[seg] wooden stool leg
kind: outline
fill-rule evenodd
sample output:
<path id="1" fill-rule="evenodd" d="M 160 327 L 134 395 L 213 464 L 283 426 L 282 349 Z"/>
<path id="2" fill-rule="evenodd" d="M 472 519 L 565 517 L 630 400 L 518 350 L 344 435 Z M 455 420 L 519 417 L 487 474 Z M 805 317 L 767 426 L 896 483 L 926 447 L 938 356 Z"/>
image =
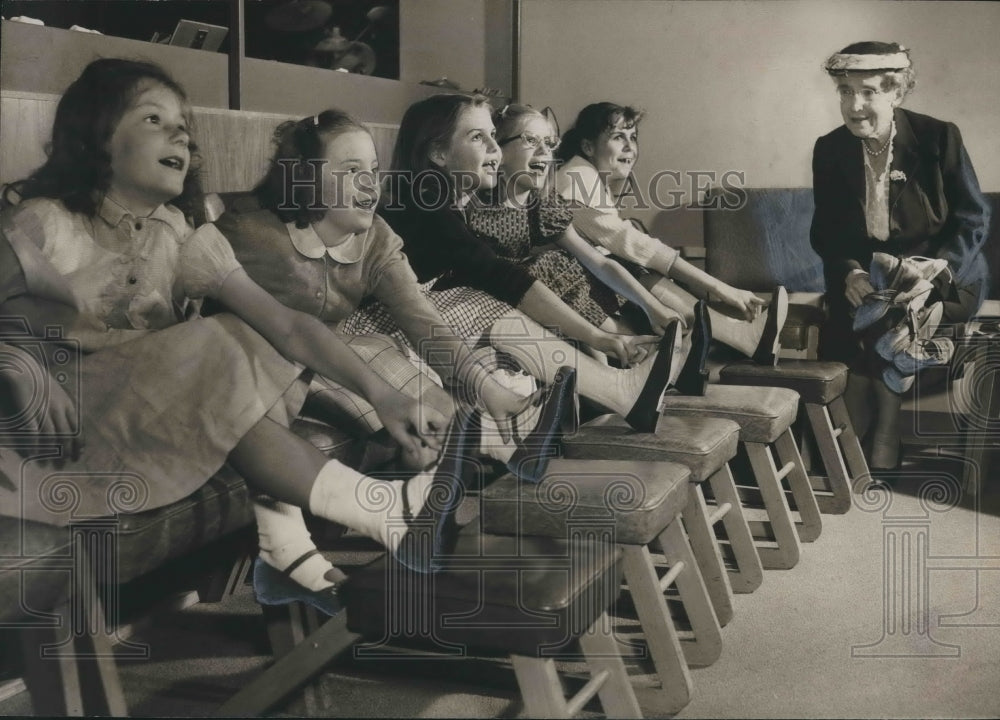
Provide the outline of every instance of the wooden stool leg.
<path id="1" fill-rule="evenodd" d="M 720 625 L 725 626 L 733 617 L 733 598 L 729 580 L 708 514 L 708 510 L 700 484 L 690 481 L 688 491 L 688 501 L 682 513 L 683 524 L 688 536 L 690 545 L 696 559 L 704 582 L 708 590 Z"/>
<path id="2" fill-rule="evenodd" d="M 859 492 L 871 483 L 870 472 L 856 433 L 847 410 L 846 404 L 843 397 L 837 397 L 829 406 L 830 414 L 835 426 L 844 428 L 839 437 L 840 446 L 843 452 L 852 487 L 855 492 Z"/>
<path id="3" fill-rule="evenodd" d="M 759 587 L 763 580 L 763 569 L 760 558 L 755 548 L 749 526 L 743 513 L 741 504 L 729 464 L 727 463 L 710 477 L 709 482 L 718 507 L 728 503 L 731 509 L 722 516 L 722 522 L 736 561 L 737 571 L 728 573 L 732 592 L 749 593 Z"/>
<path id="4" fill-rule="evenodd" d="M 31 695 L 35 714 L 45 716 L 126 716 L 128 712 L 116 667 L 110 638 L 105 626 L 104 611 L 91 576 L 89 560 L 85 557 L 79 560 L 81 571 L 75 574 L 73 597 L 56 611 L 62 619 L 59 627 L 26 628 L 21 631 L 25 668 L 25 681 Z M 81 633 L 80 623 L 94 623 Z M 67 630 L 71 639 L 66 640 Z"/>
<path id="5" fill-rule="evenodd" d="M 722 647 L 721 630 L 707 590 L 682 527 L 677 521 L 669 524 L 658 538 L 660 548 L 672 570 L 680 563 L 684 564 L 676 577 L 675 583 L 694 634 L 694 642 L 681 644 L 688 664 L 694 666 L 709 666 L 720 657 Z"/>
<path id="6" fill-rule="evenodd" d="M 764 568 L 773 569 L 789 569 L 797 564 L 800 553 L 800 545 L 779 475 L 769 448 L 766 444 L 745 442 L 745 446 L 777 544 L 777 548 L 765 547 L 757 547 Z"/>
<path id="7" fill-rule="evenodd" d="M 607 679 L 598 691 L 603 709 L 608 717 L 641 718 L 642 713 L 630 681 L 616 641 L 610 630 L 610 622 L 605 611 L 579 640 L 581 648 L 586 657 L 593 678 L 606 673 Z"/>
<path id="8" fill-rule="evenodd" d="M 346 612 L 341 612 L 326 622 L 319 628 L 233 696 L 212 714 L 217 717 L 244 717 L 261 715 L 288 695 L 308 682 L 339 654 L 356 643 L 361 636 L 346 630 Z"/>
<path id="9" fill-rule="evenodd" d="M 786 477 L 800 517 L 800 522 L 796 524 L 801 542 L 811 542 L 818 538 L 822 529 L 822 517 L 811 484 L 807 475 L 795 440 L 789 428 L 775 441 L 775 450 L 780 462 L 786 467 L 790 463 Z"/>
<path id="10" fill-rule="evenodd" d="M 668 713 L 677 712 L 691 702 L 692 682 L 687 663 L 663 594 L 657 573 L 648 548 L 644 546 L 622 546 L 624 553 L 623 563 L 626 581 L 655 667 L 661 682 L 664 703 L 663 710 Z"/>
<path id="11" fill-rule="evenodd" d="M 315 609 L 302 603 L 293 603 L 288 605 L 276 606 L 261 606 L 267 627 L 267 631 L 273 655 L 277 659 L 292 651 L 294 647 L 303 641 L 313 632 L 319 628 L 321 624 L 319 615 Z M 322 704 L 316 684 L 311 682 L 305 685 L 302 690 L 302 697 L 292 701 L 283 709 L 287 714 L 313 716 L 319 714 Z"/>
<path id="12" fill-rule="evenodd" d="M 545 659 L 513 654 L 511 658 L 517 680 L 528 717 L 547 718 L 571 718 L 561 682 L 553 660 L 549 658 Z"/>
<path id="13" fill-rule="evenodd" d="M 847 429 L 844 425 L 832 421 L 830 411 L 827 406 L 815 403 L 805 403 L 811 429 L 819 449 L 827 475 L 831 496 L 823 494 L 817 496 L 817 502 L 822 512 L 838 514 L 846 513 L 851 507 L 851 484 L 838 438 L 842 438 Z"/>

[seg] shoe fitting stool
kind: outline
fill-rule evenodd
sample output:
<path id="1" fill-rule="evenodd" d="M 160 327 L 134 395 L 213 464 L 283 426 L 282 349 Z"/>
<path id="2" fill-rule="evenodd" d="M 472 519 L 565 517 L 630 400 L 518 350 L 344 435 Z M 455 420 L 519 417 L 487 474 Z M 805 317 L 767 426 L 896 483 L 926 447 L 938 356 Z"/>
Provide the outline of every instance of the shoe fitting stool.
<path id="1" fill-rule="evenodd" d="M 740 426 L 740 443 L 748 456 L 761 500 L 776 546 L 758 544 L 757 548 L 763 567 L 770 569 L 789 569 L 797 563 L 800 555 L 800 543 L 815 540 L 821 532 L 822 522 L 817 504 L 791 429 L 797 413 L 799 398 L 795 391 L 783 388 L 718 385 L 708 385 L 704 396 L 668 395 L 664 398 L 663 415 L 677 418 L 695 418 L 712 417 L 732 420 Z M 751 519 L 756 513 L 747 503 L 756 494 L 745 488 L 740 492 L 744 510 L 752 529 L 762 527 L 760 522 Z M 799 517 L 797 523 L 793 518 L 782 482 L 786 477 Z M 741 478 L 737 478 L 737 486 L 745 486 Z"/>
<path id="2" fill-rule="evenodd" d="M 684 526 L 720 623 L 723 627 L 732 617 L 732 592 L 748 593 L 759 587 L 763 579 L 762 565 L 746 520 L 728 461 L 736 454 L 740 428 L 735 422 L 719 418 L 661 417 L 655 433 L 641 433 L 634 430 L 618 415 L 608 414 L 583 424 L 575 433 L 563 439 L 563 453 L 569 459 L 588 459 L 670 461 L 684 465 L 690 472 L 689 498 L 682 515 Z M 736 567 L 727 571 L 715 534 L 715 524 L 723 524 Z M 716 503 L 708 507 L 702 488 L 707 479 Z"/>
<path id="3" fill-rule="evenodd" d="M 808 425 L 816 442 L 827 476 L 810 476 L 821 512 L 839 514 L 846 513 L 852 505 L 852 490 L 859 492 L 871 482 L 870 473 L 857 436 L 850 419 L 843 396 L 847 386 L 848 370 L 843 363 L 809 360 L 782 360 L 777 367 L 757 365 L 750 362 L 741 362 L 728 365 L 721 370 L 719 382 L 729 385 L 782 387 L 798 392 L 808 418 Z"/>
<path id="4" fill-rule="evenodd" d="M 258 716 L 308 683 L 337 656 L 351 649 L 356 663 L 381 660 L 403 647 L 442 655 L 448 663 L 463 657 L 510 657 L 528 717 L 573 718 L 596 694 L 607 716 L 639 718 L 641 713 L 606 611 L 620 594 L 622 554 L 613 544 L 586 531 L 561 538 L 492 536 L 481 533 L 477 519 L 461 529 L 458 543 L 444 570 L 433 574 L 416 574 L 385 556 L 350 574 L 339 590 L 345 609 L 310 634 L 216 710 L 216 716 Z M 554 662 L 567 653 L 574 659 L 585 658 L 591 679 L 567 701 Z"/>
<path id="5" fill-rule="evenodd" d="M 713 606 L 681 524 L 681 515 L 689 499 L 690 472 L 679 463 L 606 460 L 552 459 L 540 484 L 524 483 L 508 473 L 483 489 L 480 497 L 481 519 L 484 532 L 509 534 L 519 537 L 535 536 L 563 538 L 574 529 L 585 528 L 608 533 L 624 552 L 625 578 L 649 653 L 662 686 L 657 710 L 676 712 L 690 701 L 692 685 L 688 666 L 709 666 L 721 655 L 721 631 Z M 693 641 L 680 641 L 664 592 L 675 586 L 694 635 Z M 660 578 L 649 546 L 657 546 L 670 569 Z"/>

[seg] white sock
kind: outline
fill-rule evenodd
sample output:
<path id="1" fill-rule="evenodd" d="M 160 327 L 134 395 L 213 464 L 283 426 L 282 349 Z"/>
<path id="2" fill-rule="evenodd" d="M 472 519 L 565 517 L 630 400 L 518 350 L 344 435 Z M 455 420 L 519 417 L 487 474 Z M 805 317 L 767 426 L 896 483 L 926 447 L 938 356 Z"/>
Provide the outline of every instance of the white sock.
<path id="1" fill-rule="evenodd" d="M 309 504 L 310 511 L 318 516 L 341 524 L 381 543 L 391 551 L 396 549 L 405 530 L 403 496 L 405 492 L 411 514 L 417 515 L 425 504 L 434 475 L 433 471 L 421 473 L 406 481 L 391 481 L 374 479 L 357 472 L 335 460 L 330 460 L 318 473 L 310 493 Z"/>
<path id="2" fill-rule="evenodd" d="M 262 560 L 270 566 L 280 571 L 284 571 L 303 555 L 316 548 L 305 524 L 300 508 L 265 496 L 259 496 L 252 501 L 258 529 L 259 554 Z M 321 590 L 334 584 L 324 576 L 334 567 L 322 555 L 317 554 L 308 558 L 290 573 L 291 579 L 309 590 Z"/>
<path id="3" fill-rule="evenodd" d="M 498 424 L 494 418 L 484 412 L 481 418 L 482 431 L 479 450 L 481 454 L 506 463 L 518 447 L 513 440 L 504 442 L 500 434 Z M 531 395 L 535 390 L 536 383 L 534 378 L 524 373 L 516 373 L 505 370 L 496 370 L 490 375 L 502 386 L 522 396 Z M 541 416 L 541 405 L 531 405 L 514 417 L 520 437 L 526 437 L 536 427 Z"/>

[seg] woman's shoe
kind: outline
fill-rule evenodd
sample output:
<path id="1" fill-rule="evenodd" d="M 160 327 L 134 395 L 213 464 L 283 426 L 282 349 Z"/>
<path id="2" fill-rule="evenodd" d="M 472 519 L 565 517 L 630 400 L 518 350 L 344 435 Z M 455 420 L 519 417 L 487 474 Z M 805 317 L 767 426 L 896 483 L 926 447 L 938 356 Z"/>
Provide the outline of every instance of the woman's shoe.
<path id="1" fill-rule="evenodd" d="M 897 293 L 893 289 L 883 291 L 877 291 L 866 296 L 860 306 L 856 309 L 853 324 L 853 331 L 858 332 L 866 330 L 887 314 L 892 305 L 892 301 Z"/>
<path id="2" fill-rule="evenodd" d="M 901 373 L 894 365 L 890 364 L 882 370 L 882 379 L 886 386 L 895 393 L 900 395 L 906 393 L 912 386 L 914 382 L 914 375 Z"/>
<path id="3" fill-rule="evenodd" d="M 392 554 L 398 562 L 414 572 L 431 573 L 441 570 L 454 549 L 460 529 L 456 519 L 457 510 L 480 467 L 477 455 L 479 442 L 479 415 L 477 411 L 465 412 L 453 421 L 451 432 L 446 443 L 422 508 L 416 515 L 409 506 L 408 493 L 403 492 L 403 520 L 407 528 Z"/>
<path id="4" fill-rule="evenodd" d="M 547 390 L 537 425 L 529 435 L 518 443 L 518 447 L 506 464 L 507 468 L 522 480 L 531 483 L 538 483 L 544 477 L 549 459 L 556 454 L 562 437 L 575 431 L 579 421 L 579 406 L 576 388 L 576 368 L 564 366 L 558 370 L 554 381 Z"/>
<path id="5" fill-rule="evenodd" d="M 663 396 L 668 387 L 671 374 L 672 359 L 681 341 L 680 325 L 679 321 L 674 321 L 667 328 L 659 343 L 657 355 L 644 385 L 631 409 L 624 419 L 639 432 L 651 433 L 656 431 Z"/>
<path id="6" fill-rule="evenodd" d="M 950 338 L 942 336 L 924 340 L 917 341 L 909 347 L 897 353 L 893 359 L 893 365 L 899 370 L 902 375 L 913 375 L 924 368 L 945 365 L 950 362 L 954 354 L 954 344 Z"/>
<path id="7" fill-rule="evenodd" d="M 328 616 L 334 616 L 342 609 L 337 592 L 337 584 L 320 590 L 309 590 L 291 578 L 291 573 L 306 560 L 320 551 L 313 549 L 301 556 L 283 571 L 275 569 L 258 557 L 254 562 L 253 581 L 254 594 L 258 602 L 263 605 L 285 605 L 297 602 L 308 604 Z"/>
<path id="8" fill-rule="evenodd" d="M 775 286 L 770 304 L 767 309 L 768 315 L 762 335 L 757 347 L 751 358 L 755 364 L 776 366 L 780 348 L 780 334 L 787 318 L 788 310 L 788 299 L 787 292 L 783 286 Z"/>
<path id="9" fill-rule="evenodd" d="M 708 382 L 708 372 L 706 368 L 708 352 L 712 339 L 711 321 L 706 303 L 702 300 L 695 304 L 691 338 L 691 346 L 686 360 L 674 385 L 675 389 L 682 395 L 697 396 L 703 396 Z"/>

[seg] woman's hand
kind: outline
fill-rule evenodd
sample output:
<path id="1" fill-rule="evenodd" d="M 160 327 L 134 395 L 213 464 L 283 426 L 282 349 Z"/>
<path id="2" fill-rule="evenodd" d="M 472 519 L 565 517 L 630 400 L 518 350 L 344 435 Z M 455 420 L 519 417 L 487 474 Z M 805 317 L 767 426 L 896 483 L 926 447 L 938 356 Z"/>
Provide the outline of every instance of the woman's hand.
<path id="1" fill-rule="evenodd" d="M 643 309 L 647 316 L 654 332 L 658 336 L 662 336 L 670 324 L 678 320 L 683 328 L 686 325 L 681 314 L 658 301 L 647 304 Z"/>
<path id="2" fill-rule="evenodd" d="M 859 270 L 853 270 L 847 276 L 845 280 L 845 296 L 852 307 L 857 307 L 863 303 L 865 297 L 875 291 L 873 286 L 872 286 L 869 273 Z"/>
<path id="3" fill-rule="evenodd" d="M 721 288 L 715 288 L 714 292 L 722 302 L 735 310 L 745 321 L 752 321 L 768 303 L 750 291 L 738 289 L 723 283 Z"/>

